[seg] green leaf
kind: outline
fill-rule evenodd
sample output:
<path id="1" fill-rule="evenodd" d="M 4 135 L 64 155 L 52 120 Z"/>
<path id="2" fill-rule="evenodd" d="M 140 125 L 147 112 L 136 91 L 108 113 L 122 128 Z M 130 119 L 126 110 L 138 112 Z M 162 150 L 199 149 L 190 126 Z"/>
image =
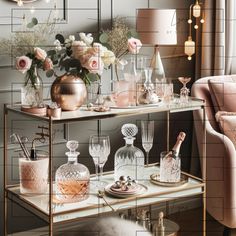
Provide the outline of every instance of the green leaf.
<path id="1" fill-rule="evenodd" d="M 47 51 L 47 54 L 48 56 L 52 56 L 56 54 L 56 51 L 54 50 L 51 50 Z"/>
<path id="2" fill-rule="evenodd" d="M 38 24 L 38 22 L 37 18 L 33 17 L 31 21 L 34 25 L 34 26 Z"/>
<path id="3" fill-rule="evenodd" d="M 56 39 L 60 41 L 61 44 L 64 44 L 65 40 L 63 35 L 59 34 L 58 33 L 55 37 Z"/>
<path id="4" fill-rule="evenodd" d="M 136 30 L 135 29 L 131 29 L 128 34 L 129 35 L 130 35 L 129 39 L 131 37 L 138 38 L 138 34 Z"/>
<path id="5" fill-rule="evenodd" d="M 107 43 L 105 43 L 102 45 L 108 49 L 108 50 L 112 50 L 111 46 Z"/>
<path id="6" fill-rule="evenodd" d="M 94 82 L 98 80 L 98 78 L 97 74 L 92 73 L 88 73 L 87 75 L 87 79 L 88 78 L 90 82 Z"/>
<path id="7" fill-rule="evenodd" d="M 71 59 L 69 62 L 69 66 L 72 67 L 81 67 L 81 65 L 79 61 L 80 60 L 75 59 Z"/>
<path id="8" fill-rule="evenodd" d="M 99 41 L 104 44 L 105 43 L 107 43 L 108 39 L 108 34 L 106 33 L 102 33 L 99 38 Z"/>
<path id="9" fill-rule="evenodd" d="M 27 28 L 33 28 L 35 25 L 31 22 L 27 24 Z"/>
<path id="10" fill-rule="evenodd" d="M 54 70 L 48 70 L 46 73 L 47 78 L 48 77 L 52 77 L 54 74 Z"/>

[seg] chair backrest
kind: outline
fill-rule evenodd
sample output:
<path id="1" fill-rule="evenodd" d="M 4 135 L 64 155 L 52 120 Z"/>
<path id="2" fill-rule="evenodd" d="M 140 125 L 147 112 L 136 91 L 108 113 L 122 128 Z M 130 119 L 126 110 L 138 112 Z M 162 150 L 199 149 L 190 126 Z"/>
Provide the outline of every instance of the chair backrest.
<path id="1" fill-rule="evenodd" d="M 212 101 L 211 96 L 209 89 L 208 82 L 209 79 L 222 78 L 222 76 L 213 76 L 209 77 L 205 77 L 198 80 L 194 83 L 191 90 L 192 94 L 192 96 L 199 98 L 204 99 L 206 103 L 206 115 L 209 122 L 212 127 L 213 128 L 218 131 L 219 131 L 219 128 L 217 123 L 215 119 L 215 111 L 214 106 Z"/>

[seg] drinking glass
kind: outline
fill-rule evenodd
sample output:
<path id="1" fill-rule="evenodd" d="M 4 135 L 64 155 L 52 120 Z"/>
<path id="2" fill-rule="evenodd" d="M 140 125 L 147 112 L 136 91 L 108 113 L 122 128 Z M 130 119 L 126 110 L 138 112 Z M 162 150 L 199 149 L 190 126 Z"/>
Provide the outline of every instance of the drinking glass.
<path id="1" fill-rule="evenodd" d="M 95 166 L 96 179 L 99 180 L 98 172 L 98 168 L 100 168 L 100 177 L 101 177 L 99 185 L 102 185 L 102 181 L 101 181 L 103 173 L 103 168 L 107 160 L 110 153 L 110 141 L 109 136 L 99 135 L 92 135 L 91 137 L 90 135 L 89 146 L 89 152 L 93 159 Z"/>
<path id="2" fill-rule="evenodd" d="M 189 77 L 179 77 L 178 79 L 183 85 L 183 86 L 180 91 L 180 102 L 184 104 L 188 103 L 188 101 L 190 90 L 186 87 L 188 86 L 186 86 L 189 81 L 190 83 L 191 78 Z"/>
<path id="3" fill-rule="evenodd" d="M 149 153 L 152 148 L 153 144 L 154 130 L 154 121 L 152 120 L 144 120 L 146 121 L 141 121 L 141 126 L 142 144 L 144 151 L 145 149 L 146 155 L 146 163 L 148 166 L 149 162 Z"/>

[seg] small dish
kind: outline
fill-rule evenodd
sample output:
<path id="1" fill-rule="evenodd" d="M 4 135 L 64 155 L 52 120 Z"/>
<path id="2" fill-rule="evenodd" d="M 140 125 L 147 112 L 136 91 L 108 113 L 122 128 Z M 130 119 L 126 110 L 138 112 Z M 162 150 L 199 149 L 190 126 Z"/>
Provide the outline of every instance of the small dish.
<path id="1" fill-rule="evenodd" d="M 135 184 L 137 185 L 136 187 L 136 191 L 132 191 L 131 193 L 126 191 L 114 191 L 112 187 L 113 185 L 114 184 L 110 184 L 105 187 L 105 191 L 107 194 L 117 198 L 127 198 L 137 196 L 142 194 L 148 190 L 148 189 L 145 185 L 139 184 Z"/>
<path id="2" fill-rule="evenodd" d="M 152 182 L 154 184 L 165 187 L 176 187 L 181 186 L 187 183 L 188 183 L 188 176 L 187 176 L 183 174 L 181 174 L 181 180 L 178 182 L 161 182 L 160 179 L 160 175 L 158 174 L 152 174 L 150 177 L 150 182 Z"/>

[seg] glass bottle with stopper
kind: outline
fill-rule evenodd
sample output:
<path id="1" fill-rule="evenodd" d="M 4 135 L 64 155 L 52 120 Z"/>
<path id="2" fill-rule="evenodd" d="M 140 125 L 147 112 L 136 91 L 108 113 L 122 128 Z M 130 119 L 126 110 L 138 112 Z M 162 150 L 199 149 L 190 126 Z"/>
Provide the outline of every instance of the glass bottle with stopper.
<path id="1" fill-rule="evenodd" d="M 77 157 L 80 153 L 75 150 L 79 147 L 78 141 L 72 140 L 67 142 L 66 146 L 70 151 L 65 153 L 68 157 L 68 162 L 59 167 L 56 172 L 56 195 L 57 199 L 64 203 L 68 203 L 79 202 L 85 200 L 89 197 L 90 175 L 88 168 L 82 164 L 77 162 Z"/>
<path id="2" fill-rule="evenodd" d="M 144 68 L 145 76 L 146 79 L 143 86 L 143 90 L 141 94 L 139 95 L 138 99 L 138 103 L 141 104 L 153 104 L 158 103 L 159 99 L 159 98 L 155 92 L 154 85 L 151 80 L 153 69 L 151 68 L 146 68 L 145 70 Z"/>
<path id="3" fill-rule="evenodd" d="M 171 151 L 167 152 L 163 152 L 161 153 L 160 166 L 160 181 L 163 182 L 171 182 L 175 183 L 176 182 L 180 182 L 181 174 L 181 161 L 179 153 L 181 145 L 184 140 L 186 136 L 187 135 L 183 132 L 180 132 L 177 138 L 176 144 L 174 146 Z"/>
<path id="4" fill-rule="evenodd" d="M 119 180 L 120 176 L 130 176 L 130 178 L 135 179 L 135 180 L 140 179 L 143 177 L 142 175 L 144 167 L 144 155 L 142 151 L 138 148 L 133 145 L 135 138 L 134 136 L 138 133 L 138 129 L 136 125 L 134 124 L 126 124 L 122 126 L 121 130 L 122 134 L 126 137 L 124 137 L 126 144 L 124 147 L 122 147 L 116 151 L 115 155 L 115 159 L 114 174 L 115 180 Z"/>

